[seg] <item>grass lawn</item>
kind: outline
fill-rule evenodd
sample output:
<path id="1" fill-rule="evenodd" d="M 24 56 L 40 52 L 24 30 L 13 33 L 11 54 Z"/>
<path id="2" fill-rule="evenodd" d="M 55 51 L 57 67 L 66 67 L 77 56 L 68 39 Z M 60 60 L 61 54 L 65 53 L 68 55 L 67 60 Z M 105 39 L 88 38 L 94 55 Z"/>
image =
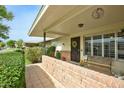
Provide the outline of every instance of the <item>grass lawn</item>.
<path id="1" fill-rule="evenodd" d="M 31 60 L 30 62 L 25 56 L 25 65 L 32 64 Z"/>

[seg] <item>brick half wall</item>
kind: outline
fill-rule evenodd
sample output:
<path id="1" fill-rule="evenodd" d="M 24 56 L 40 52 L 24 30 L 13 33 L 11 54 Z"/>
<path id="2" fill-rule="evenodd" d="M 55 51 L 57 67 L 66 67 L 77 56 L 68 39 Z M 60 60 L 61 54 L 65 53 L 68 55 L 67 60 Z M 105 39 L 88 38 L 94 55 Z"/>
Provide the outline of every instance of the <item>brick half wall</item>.
<path id="1" fill-rule="evenodd" d="M 86 88 L 84 87 L 89 88 L 107 88 L 105 87 L 112 88 L 123 88 L 124 86 L 124 80 L 120 80 L 114 77 L 106 75 L 102 73 L 97 72 L 86 68 L 82 67 L 63 61 L 50 57 L 46 56 L 42 56 L 42 67 L 52 76 L 58 81 L 65 87 L 70 88 L 77 88 L 75 87 L 79 88 L 81 87 Z"/>

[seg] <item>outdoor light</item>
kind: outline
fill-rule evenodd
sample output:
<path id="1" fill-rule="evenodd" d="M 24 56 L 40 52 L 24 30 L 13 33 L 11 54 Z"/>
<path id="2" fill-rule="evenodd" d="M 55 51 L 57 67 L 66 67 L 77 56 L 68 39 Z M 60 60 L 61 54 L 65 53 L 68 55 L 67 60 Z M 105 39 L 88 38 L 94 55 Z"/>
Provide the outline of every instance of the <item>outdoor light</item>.
<path id="1" fill-rule="evenodd" d="M 123 33 L 124 35 L 124 29 L 121 29 L 121 33 Z"/>
<path id="2" fill-rule="evenodd" d="M 84 26 L 84 25 L 85 24 L 81 23 L 77 25 L 80 27 L 80 28 Z"/>

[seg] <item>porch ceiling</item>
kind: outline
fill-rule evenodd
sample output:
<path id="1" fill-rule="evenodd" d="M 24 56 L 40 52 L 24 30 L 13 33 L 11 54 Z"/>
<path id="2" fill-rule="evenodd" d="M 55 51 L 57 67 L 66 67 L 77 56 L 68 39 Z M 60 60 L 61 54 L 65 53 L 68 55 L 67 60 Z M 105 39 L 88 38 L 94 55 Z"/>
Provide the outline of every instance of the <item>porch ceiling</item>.
<path id="1" fill-rule="evenodd" d="M 43 36 L 43 31 L 47 32 L 47 37 L 57 38 L 62 36 L 69 35 L 78 31 L 85 31 L 87 30 L 96 28 L 101 27 L 105 25 L 113 24 L 121 22 L 124 22 L 124 6 L 117 6 L 112 5 L 106 6 L 83 6 L 85 5 L 77 6 L 73 6 L 67 5 L 69 6 L 58 5 L 60 6 L 49 6 L 46 11 L 40 19 L 34 28 L 29 35 L 34 36 Z M 99 19 L 95 19 L 91 16 L 93 11 L 97 8 L 102 8 L 104 11 L 104 16 Z M 84 24 L 83 28 L 79 28 L 78 25 L 78 24 L 82 23 Z"/>
<path id="2" fill-rule="evenodd" d="M 40 37 L 44 35 L 43 34 L 44 31 L 47 32 L 46 36 L 49 37 L 55 38 L 65 35 L 69 35 L 64 33 L 65 32 L 55 32 L 54 30 L 52 31 L 49 30 L 54 27 L 59 24 L 60 24 L 72 16 L 81 11 L 84 11 L 87 7 L 88 9 L 88 6 L 76 5 L 50 5 L 43 14 L 39 20 L 39 16 L 37 17 L 34 23 L 36 23 L 35 27 L 34 24 L 33 25 L 31 28 L 29 33 L 27 33 L 31 36 L 36 36 Z M 40 12 L 44 11 L 42 9 L 39 13 L 40 15 Z M 38 21 L 36 24 L 37 19 Z M 34 28 L 32 27 L 34 26 Z"/>

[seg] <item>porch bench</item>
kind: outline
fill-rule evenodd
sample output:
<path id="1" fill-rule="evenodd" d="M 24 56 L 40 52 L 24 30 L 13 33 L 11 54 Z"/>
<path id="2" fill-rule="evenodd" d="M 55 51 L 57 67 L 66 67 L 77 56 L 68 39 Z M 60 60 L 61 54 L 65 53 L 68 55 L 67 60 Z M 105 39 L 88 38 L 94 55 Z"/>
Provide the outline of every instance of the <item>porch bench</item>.
<path id="1" fill-rule="evenodd" d="M 113 61 L 112 58 L 108 58 L 96 56 L 89 56 L 88 59 L 87 63 L 90 64 L 91 64 L 103 67 L 110 68 L 111 70 L 111 65 Z"/>

